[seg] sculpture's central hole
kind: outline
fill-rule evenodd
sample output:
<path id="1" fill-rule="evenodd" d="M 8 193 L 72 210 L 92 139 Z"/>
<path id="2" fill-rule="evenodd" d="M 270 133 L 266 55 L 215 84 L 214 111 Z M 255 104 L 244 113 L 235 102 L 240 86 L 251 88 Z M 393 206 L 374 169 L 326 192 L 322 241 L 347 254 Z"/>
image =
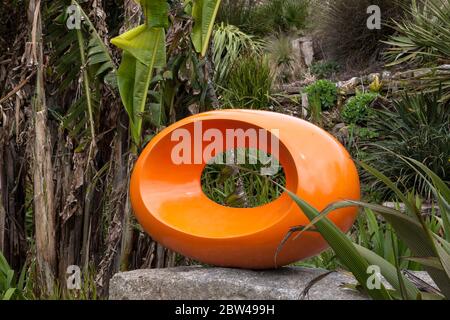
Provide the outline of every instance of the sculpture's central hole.
<path id="1" fill-rule="evenodd" d="M 230 207 L 241 208 L 251 208 L 261 206 L 276 200 L 283 193 L 283 189 L 275 183 L 285 187 L 286 179 L 284 171 L 278 159 L 263 151 L 255 149 L 239 148 L 224 152 L 219 154 L 206 165 L 202 173 L 201 182 L 203 191 L 207 197 L 219 204 Z"/>

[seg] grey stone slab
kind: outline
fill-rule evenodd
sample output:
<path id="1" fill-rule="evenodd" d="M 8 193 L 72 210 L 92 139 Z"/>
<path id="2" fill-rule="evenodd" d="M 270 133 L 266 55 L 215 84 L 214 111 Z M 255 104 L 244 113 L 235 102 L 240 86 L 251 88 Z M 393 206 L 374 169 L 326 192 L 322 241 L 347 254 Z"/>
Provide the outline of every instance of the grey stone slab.
<path id="1" fill-rule="evenodd" d="M 335 272 L 329 274 L 320 279 L 327 271 L 320 269 L 313 269 L 297 267 L 287 267 L 276 270 L 260 271 L 220 268 L 210 268 L 197 266 L 162 269 L 138 270 L 115 274 L 110 283 L 110 299 L 143 300 L 170 300 L 177 299 L 200 300 L 226 299 L 235 300 L 243 299 L 254 300 L 297 300 L 301 299 L 322 300 L 357 300 L 368 299 L 364 295 L 355 290 L 345 288 L 344 284 L 354 284 L 355 280 L 350 274 Z M 308 293 L 305 295 L 305 288 L 309 288 Z"/>

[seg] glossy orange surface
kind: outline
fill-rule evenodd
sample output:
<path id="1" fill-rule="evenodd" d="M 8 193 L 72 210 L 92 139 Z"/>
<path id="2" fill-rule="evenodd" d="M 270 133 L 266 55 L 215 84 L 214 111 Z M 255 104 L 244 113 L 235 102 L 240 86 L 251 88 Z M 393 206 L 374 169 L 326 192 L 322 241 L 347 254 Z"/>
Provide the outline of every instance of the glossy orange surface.
<path id="1" fill-rule="evenodd" d="M 221 110 L 196 115 L 182 120 L 163 130 L 145 147 L 134 168 L 131 180 L 131 200 L 136 217 L 145 230 L 158 242 L 179 253 L 204 263 L 220 266 L 256 269 L 274 268 L 316 255 L 328 247 L 324 240 L 317 232 L 307 232 L 295 240 L 291 237 L 278 255 L 276 267 L 274 257 L 278 246 L 291 226 L 306 225 L 310 222 L 289 196 L 285 193 L 269 204 L 254 208 L 231 208 L 220 205 L 211 200 L 203 193 L 200 180 L 206 161 L 199 164 L 175 164 L 171 156 L 173 149 L 179 142 L 171 139 L 172 131 L 182 128 L 189 131 L 197 141 L 192 147 L 192 153 L 206 146 L 208 142 L 198 145 L 198 137 L 194 136 L 194 123 L 201 121 L 203 131 L 214 127 L 224 133 L 226 129 L 264 129 L 270 132 L 278 128 L 280 145 L 279 158 L 286 175 L 286 187 L 319 210 L 338 200 L 360 199 L 360 188 L 358 175 L 354 164 L 344 147 L 333 137 L 322 129 L 300 119 L 272 112 L 245 110 Z M 348 231 L 356 219 L 357 209 L 347 208 L 330 213 L 329 217 L 342 231 Z M 237 147 L 251 147 L 246 139 L 245 145 L 237 143 Z"/>

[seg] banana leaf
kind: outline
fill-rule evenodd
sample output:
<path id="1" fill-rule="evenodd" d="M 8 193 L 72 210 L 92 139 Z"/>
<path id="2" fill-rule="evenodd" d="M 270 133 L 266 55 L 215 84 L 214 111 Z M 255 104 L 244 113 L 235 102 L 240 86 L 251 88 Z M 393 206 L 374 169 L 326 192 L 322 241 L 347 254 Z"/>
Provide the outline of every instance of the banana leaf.
<path id="1" fill-rule="evenodd" d="M 205 56 L 208 48 L 210 39 L 214 26 L 215 19 L 221 2 L 220 0 L 197 0 L 193 2 L 192 7 L 191 13 L 194 20 L 194 24 L 191 36 L 192 42 L 197 52 L 202 54 L 200 56 Z"/>
<path id="2" fill-rule="evenodd" d="M 142 114 L 144 113 L 147 101 L 147 97 L 154 69 L 164 67 L 166 63 L 165 30 L 164 28 L 167 24 L 168 6 L 166 1 L 140 0 L 140 3 L 146 16 L 146 23 L 135 28 L 111 40 L 111 43 L 123 50 L 123 56 L 121 64 L 117 72 L 117 81 L 122 101 L 130 119 L 131 136 L 134 143 L 134 150 L 141 146 L 142 121 Z"/>

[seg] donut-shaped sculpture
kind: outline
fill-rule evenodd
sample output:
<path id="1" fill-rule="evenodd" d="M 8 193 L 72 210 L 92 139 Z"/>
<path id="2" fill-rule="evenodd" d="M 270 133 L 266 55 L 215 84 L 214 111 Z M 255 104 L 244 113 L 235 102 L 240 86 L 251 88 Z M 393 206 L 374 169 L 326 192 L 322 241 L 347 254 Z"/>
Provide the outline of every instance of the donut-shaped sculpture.
<path id="1" fill-rule="evenodd" d="M 138 221 L 151 237 L 166 247 L 186 256 L 204 263 L 218 266 L 257 269 L 267 269 L 286 265 L 318 254 L 329 246 L 318 232 L 310 231 L 295 239 L 291 237 L 278 254 L 275 266 L 275 254 L 280 243 L 291 227 L 308 224 L 309 220 L 286 192 L 271 203 L 256 208 L 233 208 L 220 205 L 211 200 L 203 193 L 200 179 L 204 168 L 210 159 L 199 157 L 191 163 L 177 163 L 173 158 L 174 148 L 179 148 L 179 134 L 174 138 L 174 133 L 188 133 L 192 135 L 192 156 L 203 151 L 209 143 L 202 134 L 211 129 L 226 135 L 227 129 L 258 130 L 264 129 L 272 135 L 269 140 L 278 139 L 278 157 L 286 176 L 286 187 L 320 211 L 333 202 L 349 199 L 358 200 L 360 196 L 359 178 L 356 168 L 347 151 L 335 138 L 317 126 L 297 118 L 272 112 L 247 110 L 219 110 L 195 115 L 184 119 L 166 128 L 153 138 L 140 155 L 132 172 L 130 191 L 133 209 Z M 356 208 L 344 208 L 333 212 L 328 216 L 344 233 L 350 229 L 358 214 Z M 237 148 L 253 148 L 248 139 L 237 139 Z M 259 149 L 271 153 L 270 143 L 267 148 L 258 144 Z M 226 152 L 227 144 L 219 143 L 222 147 L 221 152 Z"/>

